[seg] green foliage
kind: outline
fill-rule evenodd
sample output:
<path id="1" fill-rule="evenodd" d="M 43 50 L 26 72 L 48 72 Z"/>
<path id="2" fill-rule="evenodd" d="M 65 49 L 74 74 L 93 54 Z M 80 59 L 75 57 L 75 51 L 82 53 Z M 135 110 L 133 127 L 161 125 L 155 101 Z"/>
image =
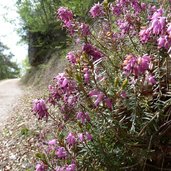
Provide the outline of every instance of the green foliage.
<path id="1" fill-rule="evenodd" d="M 1 43 L 3 42 L 0 42 L 0 79 L 13 78 L 18 77 L 20 72 L 18 67 L 16 63 L 12 61 L 13 54 L 9 52 L 9 50 L 6 46 Z"/>
<path id="2" fill-rule="evenodd" d="M 97 0 L 89 0 L 85 1 L 77 0 L 70 0 L 72 1 L 62 0 L 57 1 L 51 0 L 18 0 L 16 4 L 18 9 L 18 12 L 21 18 L 22 24 L 21 22 L 21 27 L 18 31 L 24 41 L 28 42 L 29 36 L 28 38 L 28 33 L 37 33 L 43 35 L 44 37 L 48 37 L 50 35 L 51 44 L 50 42 L 46 43 L 47 41 L 40 36 L 40 39 L 36 41 L 36 45 L 38 46 L 45 47 L 50 47 L 47 45 L 50 45 L 52 49 L 55 48 L 54 45 L 58 46 L 58 43 L 62 41 L 61 40 L 55 41 L 55 40 L 60 39 L 61 36 L 64 42 L 63 43 L 63 44 L 67 42 L 64 41 L 66 39 L 63 37 L 64 33 L 61 34 L 61 28 L 59 23 L 56 18 L 56 9 L 60 6 L 66 6 L 72 9 L 77 17 L 87 19 L 89 6 L 90 7 L 93 3 L 97 2 Z M 53 41 L 52 38 L 55 37 Z M 58 35 L 59 31 L 60 35 Z M 57 39 L 56 36 L 58 37 Z"/>
<path id="3" fill-rule="evenodd" d="M 28 58 L 29 57 L 25 58 L 22 62 L 22 67 L 21 74 L 24 75 L 30 68 L 30 66 Z"/>
<path id="4" fill-rule="evenodd" d="M 92 5 L 93 4 L 99 1 L 97 0 L 88 0 L 84 1 L 80 0 L 70 0 L 72 1 L 65 0 L 61 0 L 61 5 L 67 7 L 73 11 L 76 16 L 81 18 L 82 19 L 87 20 L 89 16 L 88 11 L 89 13 L 89 10 Z"/>

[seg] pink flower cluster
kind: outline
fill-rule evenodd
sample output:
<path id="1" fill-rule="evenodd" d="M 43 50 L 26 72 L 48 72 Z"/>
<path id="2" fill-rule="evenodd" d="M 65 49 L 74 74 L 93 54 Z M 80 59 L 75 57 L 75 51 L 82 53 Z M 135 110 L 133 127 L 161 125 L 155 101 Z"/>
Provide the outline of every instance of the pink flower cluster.
<path id="1" fill-rule="evenodd" d="M 143 43 L 147 43 L 150 39 L 155 38 L 159 49 L 162 48 L 169 49 L 171 45 L 171 23 L 168 23 L 167 18 L 163 16 L 164 12 L 165 11 L 161 8 L 159 9 L 154 9 L 154 11 L 150 18 L 150 22 L 149 27 L 145 28 L 142 29 L 139 34 L 141 42 Z"/>
<path id="2" fill-rule="evenodd" d="M 96 4 L 91 8 L 89 12 L 90 12 L 91 16 L 94 18 L 101 16 L 103 16 L 105 13 L 103 7 L 103 5 L 99 3 Z"/>
<path id="3" fill-rule="evenodd" d="M 36 166 L 36 171 L 45 171 L 45 165 L 42 163 L 38 163 Z"/>
<path id="4" fill-rule="evenodd" d="M 73 19 L 73 15 L 72 11 L 67 8 L 63 7 L 60 7 L 57 12 L 57 15 L 62 22 L 64 23 L 64 27 L 66 27 L 69 31 L 72 36 L 74 33 Z"/>
<path id="5" fill-rule="evenodd" d="M 33 102 L 33 107 L 32 111 L 36 114 L 38 115 L 38 119 L 41 119 L 45 117 L 47 121 L 48 117 L 49 113 L 48 114 L 48 109 L 47 109 L 45 101 L 42 99 L 37 100 L 39 99 L 35 99 Z"/>
<path id="6" fill-rule="evenodd" d="M 57 14 L 62 21 L 66 24 L 73 19 L 73 15 L 72 11 L 71 11 L 64 7 L 60 7 L 57 12 Z"/>
<path id="7" fill-rule="evenodd" d="M 78 112 L 77 115 L 77 119 L 81 121 L 82 124 L 85 124 L 86 122 L 90 122 L 90 118 L 88 112 Z"/>
<path id="8" fill-rule="evenodd" d="M 104 104 L 108 107 L 106 108 L 112 109 L 113 103 L 112 105 L 112 100 L 110 98 L 106 97 L 106 95 L 102 92 L 96 89 L 93 90 L 92 89 L 89 93 L 89 96 L 93 98 L 94 99 L 95 99 L 94 103 L 95 107 L 99 106 L 99 104 L 104 102 Z"/>
<path id="9" fill-rule="evenodd" d="M 59 166 L 56 167 L 55 171 L 76 171 L 76 167 L 75 163 L 72 163 L 72 164 L 61 167 Z"/>
<path id="10" fill-rule="evenodd" d="M 89 25 L 84 23 L 81 23 L 80 26 L 81 33 L 83 37 L 87 36 L 91 34 Z"/>
<path id="11" fill-rule="evenodd" d="M 132 75 L 136 77 L 134 78 L 138 78 L 140 76 L 146 76 L 146 81 L 150 84 L 155 84 L 156 82 L 154 76 L 152 76 L 149 72 L 152 68 L 152 64 L 151 57 L 147 55 L 143 55 L 142 57 L 137 57 L 133 55 L 127 55 L 123 63 L 123 67 L 124 73 L 126 76 Z"/>
<path id="12" fill-rule="evenodd" d="M 145 55 L 141 57 L 137 57 L 133 55 L 127 55 L 123 63 L 123 67 L 124 73 L 125 75 L 129 75 L 132 74 L 136 76 L 140 75 L 145 74 L 145 73 L 149 68 L 150 70 L 151 57 L 147 55 Z"/>
<path id="13" fill-rule="evenodd" d="M 75 55 L 74 51 L 72 51 L 68 53 L 66 57 L 71 64 L 75 65 L 77 60 L 76 53 Z"/>
<path id="14" fill-rule="evenodd" d="M 77 86 L 75 81 L 68 78 L 67 77 L 65 74 L 66 73 L 60 73 L 54 78 L 55 84 L 54 86 L 50 85 L 49 88 L 50 93 L 49 102 L 53 104 L 61 100 L 63 101 L 64 105 L 72 107 L 72 106 L 76 105 L 78 99 L 78 95 Z"/>
<path id="15" fill-rule="evenodd" d="M 134 12 L 134 14 L 138 14 L 142 11 L 145 10 L 146 6 L 146 4 L 144 3 L 139 2 L 141 1 L 135 0 L 131 0 L 133 1 L 127 0 L 117 0 L 114 5 L 113 3 L 111 6 L 111 11 L 112 11 L 114 15 L 119 16 L 122 14 L 124 14 L 128 11 L 128 7 L 131 6 L 133 8 Z"/>
<path id="16" fill-rule="evenodd" d="M 98 59 L 103 57 L 102 53 L 95 47 L 91 44 L 89 43 L 85 43 L 87 44 L 84 44 L 82 48 L 85 53 L 91 56 L 92 56 L 93 61 L 99 60 Z"/>
<path id="17" fill-rule="evenodd" d="M 93 139 L 92 135 L 88 132 L 83 132 L 85 133 L 79 133 L 76 135 L 72 133 L 69 133 L 67 137 L 66 136 L 66 141 L 69 146 L 72 147 L 79 142 L 84 143 L 82 142 L 88 141 L 92 141 Z"/>

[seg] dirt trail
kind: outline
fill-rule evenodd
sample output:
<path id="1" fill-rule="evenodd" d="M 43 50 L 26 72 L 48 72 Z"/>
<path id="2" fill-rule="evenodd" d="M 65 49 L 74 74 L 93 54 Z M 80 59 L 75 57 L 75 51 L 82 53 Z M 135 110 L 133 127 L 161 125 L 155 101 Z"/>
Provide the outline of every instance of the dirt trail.
<path id="1" fill-rule="evenodd" d="M 17 100 L 22 94 L 22 90 L 20 85 L 19 84 L 19 79 L 10 79 L 6 80 L 0 81 L 0 127 L 2 127 L 5 123 L 6 119 L 10 117 L 12 112 L 13 107 L 17 104 Z"/>

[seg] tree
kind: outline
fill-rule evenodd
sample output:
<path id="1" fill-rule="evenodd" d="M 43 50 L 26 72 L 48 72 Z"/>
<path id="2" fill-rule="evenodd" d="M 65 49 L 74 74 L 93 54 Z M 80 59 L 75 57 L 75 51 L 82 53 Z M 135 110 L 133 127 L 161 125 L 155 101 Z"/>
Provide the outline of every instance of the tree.
<path id="1" fill-rule="evenodd" d="M 0 43 L 0 79 L 13 78 L 20 76 L 19 75 L 19 69 L 16 63 L 12 61 L 12 57 L 15 56 L 10 52 L 9 51 L 8 47 L 6 46 L 1 42 Z"/>

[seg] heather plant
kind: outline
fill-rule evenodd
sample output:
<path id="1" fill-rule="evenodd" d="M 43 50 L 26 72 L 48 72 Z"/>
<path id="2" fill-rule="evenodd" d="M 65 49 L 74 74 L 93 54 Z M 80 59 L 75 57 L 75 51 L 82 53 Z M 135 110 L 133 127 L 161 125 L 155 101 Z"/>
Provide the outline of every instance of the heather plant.
<path id="1" fill-rule="evenodd" d="M 55 127 L 48 135 L 42 133 L 40 136 L 40 142 L 39 146 L 40 152 L 36 155 L 39 160 L 36 166 L 36 171 L 53 170 L 59 171 L 90 170 L 131 170 L 166 169 L 171 167 L 169 147 L 170 137 L 170 112 L 171 107 L 169 83 L 170 73 L 169 65 L 170 61 L 169 55 L 171 50 L 171 21 L 169 10 L 169 6 L 165 4 L 167 8 L 158 4 L 154 5 L 136 0 L 119 0 L 109 3 L 103 0 L 103 3 L 97 3 L 90 9 L 89 13 L 94 23 L 91 26 L 86 23 L 78 21 L 71 10 L 61 6 L 57 11 L 57 16 L 61 21 L 64 27 L 69 33 L 75 44 L 75 48 L 66 55 L 69 62 L 68 66 L 63 73 L 59 73 L 54 79 L 52 84 L 48 86 L 49 96 L 47 99 L 36 99 L 34 102 L 33 112 L 38 116 L 38 119 L 44 119 L 52 122 Z"/>

